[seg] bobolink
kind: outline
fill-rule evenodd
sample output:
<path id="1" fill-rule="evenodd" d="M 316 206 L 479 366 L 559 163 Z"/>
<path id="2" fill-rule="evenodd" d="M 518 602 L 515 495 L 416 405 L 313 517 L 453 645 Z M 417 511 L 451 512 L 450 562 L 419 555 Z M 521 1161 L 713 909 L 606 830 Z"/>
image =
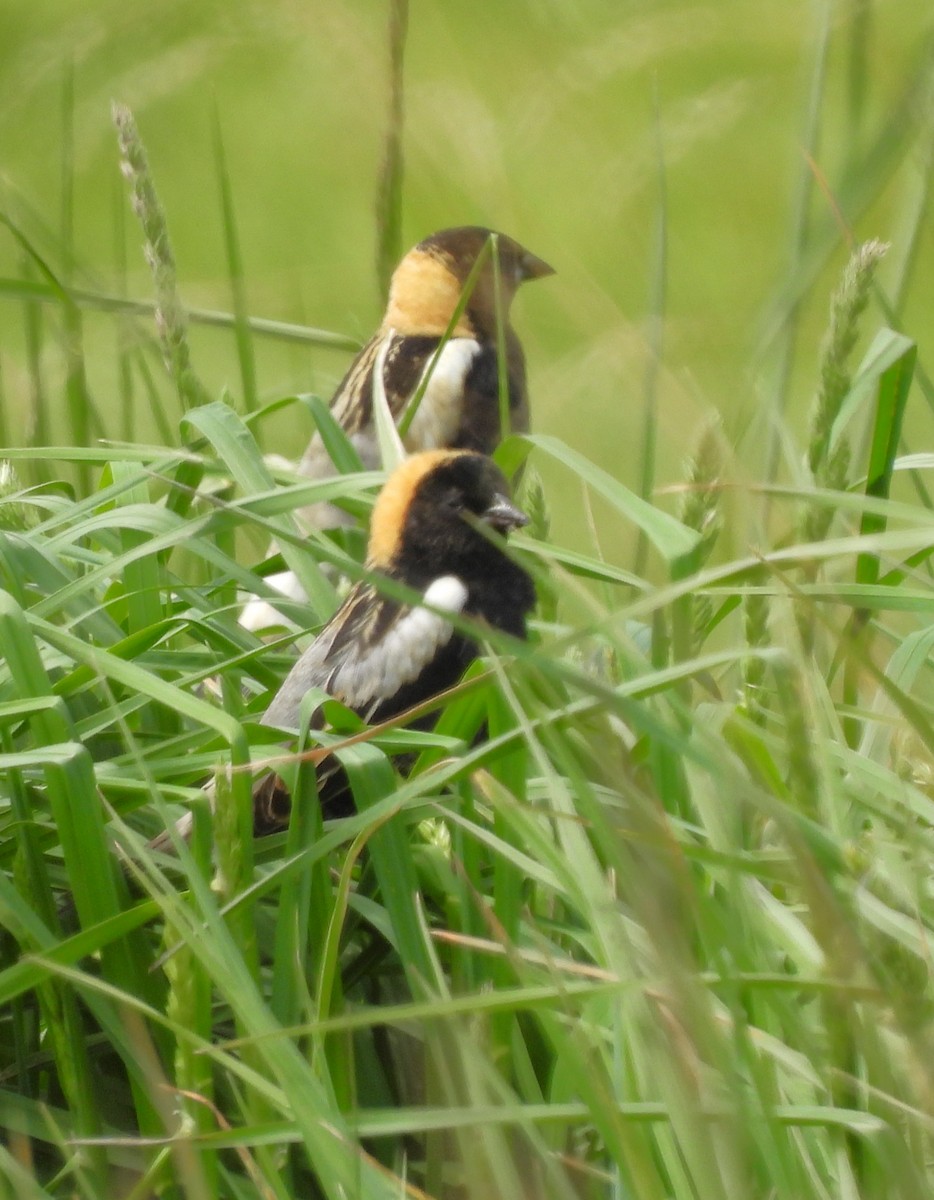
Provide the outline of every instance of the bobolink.
<path id="1" fill-rule="evenodd" d="M 372 469 L 380 464 L 373 414 L 374 373 L 379 363 L 388 407 L 398 423 L 427 372 L 431 371 L 422 398 L 403 440 L 408 452 L 447 447 L 491 454 L 502 437 L 499 390 L 497 320 L 502 320 L 510 429 L 519 432 L 529 429 L 525 362 L 522 346 L 509 321 L 510 304 L 521 283 L 555 273 L 549 265 L 503 234 L 497 235 L 498 295 L 492 250 L 485 249 L 493 233 L 485 228 L 468 226 L 438 231 L 407 252 L 392 276 L 387 309 L 379 329 L 355 358 L 331 401 L 331 412 L 353 443 L 365 467 Z M 334 467 L 319 434 L 314 434 L 298 466 L 299 472 L 315 480 L 333 475 Z M 321 504 L 300 510 L 297 515 L 304 528 L 333 528 L 347 519 L 334 505 Z M 274 608 L 260 599 L 248 603 L 240 622 L 250 629 L 261 629 L 277 620 Z M 449 338 L 434 361 L 479 255 L 486 254 L 465 307 Z M 302 598 L 293 575 L 285 571 L 266 580 L 272 587 L 293 598 Z"/>
<path id="2" fill-rule="evenodd" d="M 516 637 L 524 637 L 526 617 L 536 603 L 532 579 L 497 543 L 497 536 L 525 524 L 528 518 L 510 501 L 507 482 L 491 459 L 474 452 L 441 450 L 415 454 L 391 475 L 373 507 L 367 567 L 420 593 L 426 607 L 407 605 L 382 594 L 374 582 L 359 582 L 292 669 L 261 720 L 266 726 L 297 730 L 302 700 L 310 688 L 321 688 L 372 723 L 388 719 L 453 685 L 477 654 L 476 642 L 453 628 L 443 613 L 470 615 Z M 287 823 L 290 805 L 288 789 L 276 775 L 261 779 L 254 789 L 254 827 L 257 835 L 271 832 Z M 330 759 L 319 770 L 319 790 L 325 813 L 336 816 L 347 807 L 347 784 Z"/>

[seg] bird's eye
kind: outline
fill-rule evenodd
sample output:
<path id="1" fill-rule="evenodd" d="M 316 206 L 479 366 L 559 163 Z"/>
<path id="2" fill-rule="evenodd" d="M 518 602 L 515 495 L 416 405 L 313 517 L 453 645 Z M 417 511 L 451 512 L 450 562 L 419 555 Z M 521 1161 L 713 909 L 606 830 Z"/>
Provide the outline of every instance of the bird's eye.
<path id="1" fill-rule="evenodd" d="M 462 495 L 458 492 L 450 492 L 444 499 L 444 508 L 451 512 L 459 512 L 463 510 L 464 506 L 464 500 Z"/>

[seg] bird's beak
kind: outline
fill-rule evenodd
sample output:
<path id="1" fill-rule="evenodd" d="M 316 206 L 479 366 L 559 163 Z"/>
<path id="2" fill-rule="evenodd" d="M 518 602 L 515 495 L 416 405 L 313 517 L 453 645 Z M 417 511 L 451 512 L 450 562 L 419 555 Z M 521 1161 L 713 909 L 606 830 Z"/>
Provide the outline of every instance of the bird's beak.
<path id="1" fill-rule="evenodd" d="M 527 525 L 529 521 L 529 517 L 514 505 L 505 495 L 497 493 L 489 507 L 482 515 L 482 520 L 491 527 L 503 533 L 507 533 L 514 529 Z"/>
<path id="2" fill-rule="evenodd" d="M 525 250 L 519 261 L 519 270 L 520 282 L 549 276 L 555 274 L 555 269 L 542 259 Z"/>

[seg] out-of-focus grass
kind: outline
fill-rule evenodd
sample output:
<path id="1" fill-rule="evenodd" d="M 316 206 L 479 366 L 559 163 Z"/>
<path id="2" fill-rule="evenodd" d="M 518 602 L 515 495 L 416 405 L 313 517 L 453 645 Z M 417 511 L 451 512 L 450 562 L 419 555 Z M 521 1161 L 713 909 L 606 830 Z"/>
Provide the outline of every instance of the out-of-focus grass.
<path id="1" fill-rule="evenodd" d="M 823 314 L 811 297 L 825 294 L 844 254 L 834 203 L 859 237 L 876 236 L 897 244 L 882 281 L 898 272 L 899 242 L 928 157 L 931 129 L 923 86 L 906 98 L 931 33 L 925 6 L 906 2 L 855 4 L 681 2 L 629 7 L 577 0 L 568 5 L 414 5 L 406 52 L 404 242 L 445 224 L 476 220 L 513 233 L 559 267 L 558 278 L 521 296 L 515 317 L 528 347 L 536 426 L 570 439 L 618 476 L 637 485 L 643 381 L 652 354 L 645 321 L 652 306 L 659 145 L 666 171 L 667 283 L 665 359 L 658 377 L 658 483 L 676 477 L 698 418 L 712 404 L 754 457 L 768 439 L 758 416 L 770 404 L 787 300 L 802 288 L 802 345 L 815 344 Z M 213 112 L 220 112 L 249 309 L 254 314 L 367 337 L 379 315 L 373 208 L 388 102 L 387 12 L 380 4 L 161 4 L 146 12 L 100 0 L 73 13 L 56 4 L 22 6 L 7 16 L 0 54 L 0 121 L 5 189 L 2 199 L 54 263 L 61 235 L 62 90 L 73 63 L 74 279 L 114 290 L 113 212 L 116 163 L 108 117 L 111 100 L 128 102 L 140 124 L 172 230 L 184 300 L 195 307 L 232 307 L 213 147 Z M 311 388 L 327 396 L 347 358 L 260 342 L 256 348 L 258 388 L 263 398 Z M 829 46 L 813 150 L 822 185 L 812 187 L 799 271 L 791 249 L 790 214 L 796 179 L 803 172 L 806 117 L 817 43 L 826 24 Z M 23 427 L 28 394 L 22 308 L 0 297 L 4 376 L 10 420 Z M 85 316 L 89 388 L 106 411 L 114 397 L 111 325 Z M 195 331 L 195 358 L 210 390 L 241 386 L 229 337 Z M 929 247 L 922 237 L 902 318 L 909 324 L 930 308 Z M 815 362 L 804 352 L 793 359 L 787 408 L 796 429 L 808 403 Z M 131 296 L 151 295 L 135 229 L 129 229 L 127 288 Z M 580 533 L 577 496 L 554 477 L 557 528 Z M 20 274 L 19 253 L 6 237 L 0 239 L 0 272 Z M 293 447 L 295 431 L 281 423 L 269 433 L 272 448 Z M 61 366 L 52 356 L 45 369 L 54 402 L 60 394 Z M 863 8 L 869 9 L 865 55 L 853 43 Z M 770 339 L 763 358 L 752 355 L 764 335 Z M 862 67 L 856 100 L 853 63 Z"/>

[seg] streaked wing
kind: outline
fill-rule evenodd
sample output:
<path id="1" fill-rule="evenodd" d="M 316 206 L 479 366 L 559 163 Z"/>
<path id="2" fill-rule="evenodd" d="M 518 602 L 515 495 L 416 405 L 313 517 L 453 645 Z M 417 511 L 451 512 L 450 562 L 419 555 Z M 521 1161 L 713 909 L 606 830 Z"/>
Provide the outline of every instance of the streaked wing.
<path id="1" fill-rule="evenodd" d="M 288 825 L 291 809 L 291 795 L 283 781 L 275 773 L 271 772 L 257 781 L 253 788 L 253 831 L 255 837 L 262 837 L 283 829 Z"/>
<path id="2" fill-rule="evenodd" d="M 417 386 L 425 368 L 441 339 L 434 337 L 401 336 L 390 331 L 373 338 L 360 353 L 337 390 L 331 405 L 333 415 L 347 433 L 353 435 L 368 427 L 372 420 L 372 395 L 373 373 L 384 339 L 389 338 L 384 360 L 383 381 L 388 404 L 393 415 L 397 418 Z"/>
<path id="3" fill-rule="evenodd" d="M 320 688 L 361 714 L 391 699 L 403 686 L 416 680 L 451 637 L 454 629 L 443 616 L 426 608 L 403 605 L 381 594 L 371 583 L 361 583 L 355 586 L 331 621 L 293 667 L 262 719 L 264 724 L 285 728 L 298 728 L 302 700 L 310 688 Z M 466 600 L 466 588 L 452 577 L 443 577 L 426 590 L 426 601 L 453 612 L 461 611 Z"/>
<path id="4" fill-rule="evenodd" d="M 460 337 L 447 341 L 432 368 L 432 358 L 440 343 L 439 337 L 400 336 L 390 332 L 373 338 L 357 356 L 331 402 L 331 412 L 350 439 L 367 469 L 378 468 L 380 458 L 377 438 L 373 426 L 372 388 L 374 371 L 384 342 L 389 339 L 383 366 L 384 389 L 392 416 L 398 421 L 429 367 L 431 373 L 425 393 L 404 442 L 408 452 L 452 446 L 492 452 L 499 439 L 498 405 L 490 398 L 465 404 L 466 384 L 482 354 L 479 343 L 473 339 Z M 322 479 L 334 475 L 335 468 L 319 433 L 314 433 L 297 468 L 310 479 Z M 326 529 L 349 523 L 347 516 L 333 504 L 324 503 L 305 507 L 298 514 L 306 527 Z M 476 421 L 481 432 L 475 436 L 472 430 Z M 261 609 L 260 617 L 269 624 L 266 612 Z M 517 422 L 515 428 L 527 428 L 527 423 Z"/>

